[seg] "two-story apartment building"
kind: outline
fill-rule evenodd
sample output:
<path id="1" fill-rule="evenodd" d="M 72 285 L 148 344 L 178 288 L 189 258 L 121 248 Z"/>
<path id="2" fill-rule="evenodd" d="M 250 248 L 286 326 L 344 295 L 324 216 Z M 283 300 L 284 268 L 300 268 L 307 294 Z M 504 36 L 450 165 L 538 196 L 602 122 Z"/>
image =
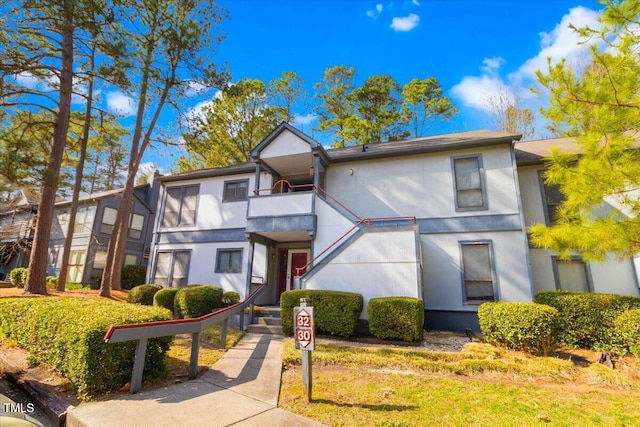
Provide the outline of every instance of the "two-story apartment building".
<path id="1" fill-rule="evenodd" d="M 13 268 L 22 267 L 27 265 L 34 235 L 34 229 L 37 216 L 37 206 L 39 201 L 36 195 L 22 189 L 10 203 L 0 206 L 0 280 L 8 280 L 9 273 Z"/>

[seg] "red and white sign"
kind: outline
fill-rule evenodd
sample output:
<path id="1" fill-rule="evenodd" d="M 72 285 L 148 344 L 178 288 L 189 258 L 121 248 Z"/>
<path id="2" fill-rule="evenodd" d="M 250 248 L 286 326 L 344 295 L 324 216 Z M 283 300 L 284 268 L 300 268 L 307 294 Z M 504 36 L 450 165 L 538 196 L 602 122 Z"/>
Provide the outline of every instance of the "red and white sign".
<path id="1" fill-rule="evenodd" d="M 313 351 L 314 349 L 314 332 L 313 311 L 313 307 L 294 307 L 294 334 L 296 345 L 297 346 L 304 350 Z"/>

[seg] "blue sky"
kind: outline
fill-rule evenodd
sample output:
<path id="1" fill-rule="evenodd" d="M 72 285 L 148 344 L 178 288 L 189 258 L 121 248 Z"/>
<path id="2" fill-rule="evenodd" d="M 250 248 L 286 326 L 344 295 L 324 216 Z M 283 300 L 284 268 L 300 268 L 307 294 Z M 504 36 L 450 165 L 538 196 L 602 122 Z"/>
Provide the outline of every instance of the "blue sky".
<path id="1" fill-rule="evenodd" d="M 545 98 L 531 96 L 529 88 L 535 85 L 534 70 L 545 67 L 549 56 L 554 62 L 562 58 L 577 62 L 585 56 L 586 50 L 567 26 L 571 22 L 578 26 L 595 25 L 597 13 L 604 6 L 592 0 L 412 0 L 384 2 L 372 1 L 304 0 L 224 0 L 219 3 L 229 11 L 230 19 L 221 24 L 226 38 L 217 49 L 216 62 L 229 64 L 234 82 L 246 78 L 257 78 L 267 81 L 277 77 L 284 71 L 292 70 L 304 79 L 309 99 L 313 93 L 313 85 L 320 80 L 325 68 L 341 64 L 357 67 L 356 84 L 362 84 L 367 77 L 377 74 L 390 74 L 402 85 L 414 78 L 437 77 L 445 93 L 459 109 L 458 117 L 430 129 L 432 134 L 491 128 L 492 123 L 485 104 L 487 96 L 500 92 L 518 96 L 523 106 L 538 110 Z M 160 149 L 149 151 L 146 160 L 157 164 L 166 173 L 178 154 L 175 150 Z M 317 124 L 311 108 L 298 108 L 296 126 L 309 134 Z M 188 106 L 192 108 L 210 99 L 213 93 L 189 99 Z M 546 137 L 542 118 L 537 122 L 538 138 Z M 166 127 L 178 118 L 165 114 L 163 118 Z M 315 134 L 322 143 L 329 143 L 328 136 Z M 116 106 L 118 94 L 110 98 Z"/>

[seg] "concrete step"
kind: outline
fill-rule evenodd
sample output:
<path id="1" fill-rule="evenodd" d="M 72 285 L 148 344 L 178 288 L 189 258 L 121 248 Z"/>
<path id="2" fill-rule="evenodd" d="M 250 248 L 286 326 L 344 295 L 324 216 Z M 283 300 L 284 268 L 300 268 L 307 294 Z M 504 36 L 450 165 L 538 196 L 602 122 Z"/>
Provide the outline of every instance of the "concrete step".
<path id="1" fill-rule="evenodd" d="M 253 324 L 264 325 L 268 325 L 281 326 L 281 318 L 277 317 L 254 317 Z"/>
<path id="2" fill-rule="evenodd" d="M 281 311 L 280 307 L 278 306 L 260 306 L 260 307 L 254 310 L 254 317 L 280 317 Z"/>
<path id="3" fill-rule="evenodd" d="M 282 326 L 272 325 L 251 324 L 247 326 L 246 332 L 251 333 L 265 334 L 278 335 L 283 335 Z"/>

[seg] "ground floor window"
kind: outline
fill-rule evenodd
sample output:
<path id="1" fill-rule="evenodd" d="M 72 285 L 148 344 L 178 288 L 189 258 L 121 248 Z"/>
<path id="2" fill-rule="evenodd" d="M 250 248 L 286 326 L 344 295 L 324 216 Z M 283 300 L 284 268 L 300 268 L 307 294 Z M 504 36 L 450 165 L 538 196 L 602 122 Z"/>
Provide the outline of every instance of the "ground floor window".
<path id="1" fill-rule="evenodd" d="M 219 249 L 217 252 L 215 273 L 242 273 L 242 249 Z"/>
<path id="2" fill-rule="evenodd" d="M 554 273 L 556 281 L 556 288 L 559 290 L 574 292 L 590 292 L 590 279 L 587 264 L 579 258 L 575 258 L 570 260 L 560 260 L 554 257 L 553 259 L 554 269 Z"/>
<path id="3" fill-rule="evenodd" d="M 81 283 L 82 281 L 84 269 L 85 257 L 86 254 L 84 250 L 71 250 L 68 264 L 67 281 L 71 283 Z"/>
<path id="4" fill-rule="evenodd" d="M 188 250 L 174 250 L 172 251 L 160 251 L 157 256 L 156 268 L 155 270 L 154 283 L 159 285 L 173 287 L 188 285 L 188 275 L 190 256 L 191 252 Z"/>
<path id="5" fill-rule="evenodd" d="M 494 289 L 494 273 L 491 252 L 491 242 L 481 241 L 483 242 L 461 242 L 460 246 L 461 250 L 463 282 L 464 282 L 464 302 L 472 304 L 495 300 Z"/>

